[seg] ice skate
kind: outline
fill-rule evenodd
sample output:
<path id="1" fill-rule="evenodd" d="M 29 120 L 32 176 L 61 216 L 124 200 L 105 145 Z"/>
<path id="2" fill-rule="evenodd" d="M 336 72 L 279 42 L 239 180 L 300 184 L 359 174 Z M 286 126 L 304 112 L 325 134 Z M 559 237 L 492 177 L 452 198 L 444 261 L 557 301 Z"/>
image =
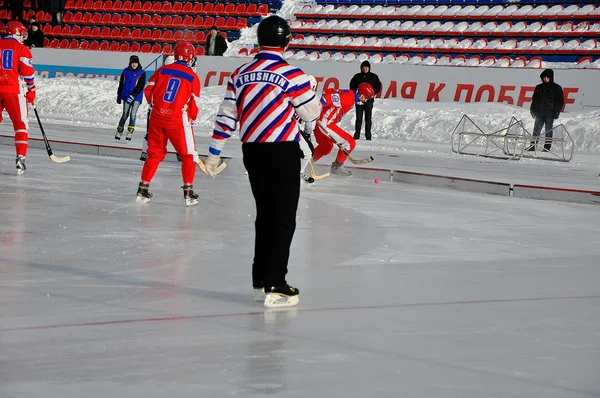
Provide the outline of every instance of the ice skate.
<path id="1" fill-rule="evenodd" d="M 152 194 L 149 190 L 149 184 L 145 184 L 141 182 L 140 181 L 138 189 L 136 201 L 139 203 L 147 203 L 151 200 L 152 196 Z"/>
<path id="2" fill-rule="evenodd" d="M 132 140 L 132 136 L 134 132 L 135 128 L 136 127 L 130 126 L 128 126 L 127 131 L 128 131 L 126 137 L 126 141 L 128 142 Z"/>
<path id="3" fill-rule="evenodd" d="M 193 190 L 193 186 L 191 185 L 186 185 L 182 186 L 183 189 L 186 206 L 192 206 L 198 204 L 199 200 L 198 201 L 198 196 Z"/>
<path id="4" fill-rule="evenodd" d="M 352 176 L 352 172 L 351 171 L 344 168 L 343 163 L 333 162 L 331 168 L 331 174 L 336 174 L 338 175 L 347 177 Z"/>
<path id="5" fill-rule="evenodd" d="M 23 156 L 17 156 L 16 159 L 16 165 L 17 173 L 18 175 L 22 175 L 26 170 L 25 157 Z"/>
<path id="6" fill-rule="evenodd" d="M 274 308 L 289 307 L 297 305 L 299 301 L 299 290 L 287 284 L 283 286 L 274 286 L 265 288 L 265 295 L 264 306 L 268 308 Z"/>
<path id="7" fill-rule="evenodd" d="M 115 135 L 115 140 L 118 141 L 121 139 L 121 136 L 124 130 L 124 128 L 120 126 L 117 126 L 117 131 Z"/>
<path id="8" fill-rule="evenodd" d="M 148 159 L 148 155 L 147 152 L 142 151 L 140 155 L 140 161 L 144 162 Z"/>

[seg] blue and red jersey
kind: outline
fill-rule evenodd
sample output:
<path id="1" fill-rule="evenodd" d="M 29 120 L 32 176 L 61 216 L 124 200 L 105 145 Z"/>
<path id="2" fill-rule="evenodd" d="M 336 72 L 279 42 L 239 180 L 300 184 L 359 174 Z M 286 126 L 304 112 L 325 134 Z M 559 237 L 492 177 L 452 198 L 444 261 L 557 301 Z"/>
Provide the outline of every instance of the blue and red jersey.
<path id="1" fill-rule="evenodd" d="M 197 119 L 198 113 L 198 107 L 195 99 L 200 97 L 200 82 L 198 77 L 191 67 L 183 62 L 178 61 L 172 64 L 165 65 L 158 69 L 149 79 L 148 85 L 144 91 L 147 102 L 152 106 L 151 117 L 156 117 L 169 120 L 178 121 L 182 120 L 182 115 L 191 120 Z"/>
<path id="2" fill-rule="evenodd" d="M 299 68 L 289 65 L 278 52 L 263 50 L 250 62 L 236 69 L 229 78 L 224 99 L 217 114 L 212 141 L 209 152 L 219 156 L 226 141 L 237 128 L 241 141 L 245 143 L 255 143 L 299 141 L 298 121 L 294 117 L 294 112 L 305 121 L 313 121 L 319 116 L 321 109 L 319 99 L 311 89 L 307 75 Z"/>
<path id="3" fill-rule="evenodd" d="M 1 57 L 0 61 L 2 62 L 0 69 L 0 92 L 5 93 L 19 93 L 23 92 L 23 80 L 28 88 L 34 87 L 34 68 L 32 64 L 32 56 L 30 50 L 24 45 L 20 43 L 13 37 L 5 37 L 0 39 L 0 51 Z"/>

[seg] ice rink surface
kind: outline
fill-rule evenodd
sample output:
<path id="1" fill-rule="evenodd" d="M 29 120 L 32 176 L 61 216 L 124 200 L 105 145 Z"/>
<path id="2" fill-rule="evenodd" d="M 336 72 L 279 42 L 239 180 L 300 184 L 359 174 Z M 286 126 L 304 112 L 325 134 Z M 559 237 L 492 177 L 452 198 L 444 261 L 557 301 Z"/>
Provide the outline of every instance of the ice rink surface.
<path id="1" fill-rule="evenodd" d="M 170 161 L 162 164 L 151 186 L 155 196 L 148 206 L 134 203 L 142 163 L 135 160 L 77 154 L 69 164 L 52 164 L 43 150 L 29 149 L 27 173 L 19 177 L 14 174 L 14 147 L 0 145 L 0 397 L 227 397 L 231 396 L 324 397 L 600 397 L 600 214 L 597 206 L 506 197 L 403 184 L 331 177 L 314 187 L 303 185 L 290 263 L 289 282 L 301 290 L 299 307 L 273 312 L 252 301 L 250 271 L 253 252 L 254 204 L 244 172 L 233 167 L 214 181 L 198 172 L 195 185 L 201 205 L 187 209 L 183 203 L 179 165 Z"/>

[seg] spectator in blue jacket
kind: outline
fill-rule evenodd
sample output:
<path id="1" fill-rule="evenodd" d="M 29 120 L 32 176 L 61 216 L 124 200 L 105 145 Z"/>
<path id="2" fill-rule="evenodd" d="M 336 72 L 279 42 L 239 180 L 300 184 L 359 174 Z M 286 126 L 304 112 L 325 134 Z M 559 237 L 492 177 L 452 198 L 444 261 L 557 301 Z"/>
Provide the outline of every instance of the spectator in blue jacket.
<path id="1" fill-rule="evenodd" d="M 123 110 L 122 115 L 117 127 L 117 132 L 115 136 L 115 140 L 120 140 L 126 122 L 129 117 L 129 123 L 127 128 L 128 132 L 126 137 L 126 141 L 130 141 L 134 132 L 137 114 L 140 105 L 143 100 L 143 92 L 146 82 L 146 74 L 141 65 L 137 55 L 131 55 L 128 67 L 123 70 L 120 79 L 117 96 L 117 104 L 123 103 Z"/>

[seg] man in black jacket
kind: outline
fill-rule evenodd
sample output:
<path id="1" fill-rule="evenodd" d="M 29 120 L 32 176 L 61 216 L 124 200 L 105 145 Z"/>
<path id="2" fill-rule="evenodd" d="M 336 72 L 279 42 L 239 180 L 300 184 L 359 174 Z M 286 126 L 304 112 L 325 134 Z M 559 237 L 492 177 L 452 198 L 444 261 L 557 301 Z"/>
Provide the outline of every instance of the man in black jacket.
<path id="1" fill-rule="evenodd" d="M 223 56 L 224 52 L 227 50 L 228 46 L 226 41 L 220 33 L 217 27 L 213 26 L 210 31 L 206 39 L 206 55 L 213 56 Z"/>
<path id="2" fill-rule="evenodd" d="M 365 136 L 366 140 L 371 140 L 371 129 L 372 113 L 374 97 L 363 104 L 359 103 L 355 104 L 356 112 L 356 118 L 354 139 L 357 140 L 360 138 L 360 133 L 362 125 L 363 111 L 365 115 Z M 379 77 L 370 71 L 371 66 L 368 61 L 363 61 L 361 64 L 361 72 L 354 75 L 350 82 L 349 88 L 352 90 L 356 90 L 361 83 L 367 83 L 372 86 L 376 96 L 381 90 L 381 83 Z"/>
<path id="3" fill-rule="evenodd" d="M 553 132 L 553 125 L 554 119 L 558 119 L 560 113 L 564 104 L 564 97 L 562 87 L 554 82 L 554 73 L 552 69 L 545 69 L 540 76 L 542 83 L 536 86 L 533 96 L 530 108 L 531 114 L 535 121 L 533 130 L 533 134 L 536 138 L 527 149 L 529 151 L 534 151 L 538 136 L 540 135 L 542 127 L 545 127 L 546 138 L 544 147 L 544 151 L 550 151 L 552 142 Z"/>
<path id="4" fill-rule="evenodd" d="M 43 47 L 44 43 L 44 35 L 40 27 L 40 24 L 36 21 L 30 23 L 30 26 L 28 30 L 28 37 L 23 43 L 30 48 L 39 48 Z"/>

